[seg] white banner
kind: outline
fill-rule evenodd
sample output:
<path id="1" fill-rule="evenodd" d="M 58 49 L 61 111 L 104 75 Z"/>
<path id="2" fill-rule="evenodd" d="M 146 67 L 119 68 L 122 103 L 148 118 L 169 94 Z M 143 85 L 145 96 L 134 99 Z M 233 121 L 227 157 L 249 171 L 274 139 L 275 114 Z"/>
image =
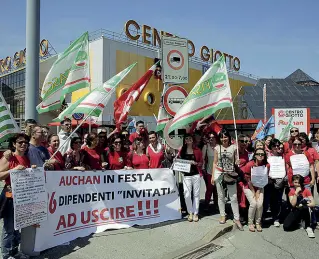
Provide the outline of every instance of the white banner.
<path id="1" fill-rule="evenodd" d="M 275 137 L 278 138 L 280 134 L 285 127 L 288 123 L 290 118 L 293 117 L 292 123 L 294 127 L 298 128 L 300 132 L 304 132 L 308 134 L 310 130 L 310 113 L 308 109 L 306 108 L 291 108 L 287 109 L 274 109 L 275 129 Z"/>
<path id="2" fill-rule="evenodd" d="M 173 166 L 173 170 L 178 171 L 189 173 L 191 169 L 191 164 L 189 160 L 177 159 L 174 162 Z"/>
<path id="3" fill-rule="evenodd" d="M 261 188 L 262 188 L 268 184 L 268 168 L 264 166 L 260 166 L 256 167 L 253 167 L 251 170 L 251 181 L 254 187 Z"/>
<path id="4" fill-rule="evenodd" d="M 293 175 L 297 175 L 298 174 L 304 177 L 308 176 L 310 171 L 310 167 L 309 162 L 307 158 L 304 154 L 295 154 L 297 155 L 292 155 L 290 158 L 291 163 L 293 172 Z"/>
<path id="5" fill-rule="evenodd" d="M 284 160 L 281 156 L 272 156 L 268 157 L 268 162 L 270 165 L 269 173 L 269 177 L 273 179 L 284 178 L 286 175 L 285 161 Z"/>
<path id="6" fill-rule="evenodd" d="M 127 228 L 134 225 L 147 225 L 181 218 L 180 206 L 180 202 L 172 169 L 142 169 L 140 170 L 133 170 L 99 171 L 95 172 L 89 171 L 84 172 L 72 171 L 48 171 L 46 176 L 47 182 L 47 189 L 49 196 L 49 207 L 48 220 L 42 224 L 36 231 L 35 251 L 41 251 L 90 234 L 102 232 L 108 229 L 114 229 Z"/>
<path id="7" fill-rule="evenodd" d="M 14 228 L 19 229 L 33 225 L 47 220 L 48 198 L 47 193 L 45 187 L 45 177 L 43 168 L 37 168 L 33 169 L 29 168 L 24 170 L 11 170 L 10 174 L 12 190 L 14 206 Z"/>

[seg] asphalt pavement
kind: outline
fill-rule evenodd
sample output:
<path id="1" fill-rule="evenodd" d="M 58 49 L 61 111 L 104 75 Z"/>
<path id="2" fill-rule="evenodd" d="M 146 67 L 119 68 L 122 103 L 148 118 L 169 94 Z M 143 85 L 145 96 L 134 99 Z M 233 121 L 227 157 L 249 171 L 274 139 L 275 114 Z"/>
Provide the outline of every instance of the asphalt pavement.
<path id="1" fill-rule="evenodd" d="M 221 237 L 213 242 L 216 245 L 220 246 L 222 248 L 204 257 L 206 259 L 220 259 L 224 258 L 231 259 L 246 259 L 250 258 L 267 259 L 277 258 L 278 259 L 295 259 L 318 258 L 319 238 L 319 230 L 316 234 L 318 236 L 314 239 L 309 239 L 304 229 L 302 229 L 291 232 L 284 232 L 281 225 L 280 229 L 273 226 L 264 229 L 262 233 L 256 233 L 249 232 L 248 227 L 246 226 L 244 232 L 238 231 L 233 231 Z"/>

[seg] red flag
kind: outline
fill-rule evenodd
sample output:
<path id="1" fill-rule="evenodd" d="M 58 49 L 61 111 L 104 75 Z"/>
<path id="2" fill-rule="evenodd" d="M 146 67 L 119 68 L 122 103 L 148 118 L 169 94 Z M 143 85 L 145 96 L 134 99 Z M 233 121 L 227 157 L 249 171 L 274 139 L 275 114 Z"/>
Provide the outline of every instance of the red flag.
<path id="1" fill-rule="evenodd" d="M 213 132 L 217 135 L 218 135 L 222 128 L 222 127 L 215 119 L 213 115 L 211 115 L 202 119 L 197 120 L 194 122 L 193 122 L 191 127 L 189 131 L 190 134 L 192 134 L 196 131 L 194 130 L 200 130 L 205 134 L 209 134 L 207 133 Z"/>
<path id="2" fill-rule="evenodd" d="M 135 101 L 137 101 L 153 74 L 156 68 L 157 63 L 156 65 L 155 63 L 145 74 L 122 95 L 114 102 L 114 118 L 116 125 L 117 128 L 120 129 L 120 125 L 126 121 L 128 116 L 128 114 L 131 109 L 131 107 Z"/>

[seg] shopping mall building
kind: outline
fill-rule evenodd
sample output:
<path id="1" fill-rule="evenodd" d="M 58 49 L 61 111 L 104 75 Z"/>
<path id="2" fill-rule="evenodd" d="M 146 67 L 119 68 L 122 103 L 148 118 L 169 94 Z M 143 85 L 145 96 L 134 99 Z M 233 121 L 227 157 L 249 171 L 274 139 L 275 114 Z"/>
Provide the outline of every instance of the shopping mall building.
<path id="1" fill-rule="evenodd" d="M 235 116 L 243 130 L 254 128 L 259 119 L 263 118 L 262 86 L 266 82 L 269 95 L 267 91 L 268 114 L 271 115 L 271 108 L 311 107 L 311 117 L 315 119 L 319 118 L 318 100 L 319 94 L 319 85 L 315 80 L 298 70 L 285 79 L 262 79 L 240 70 L 241 59 L 234 54 L 211 48 L 213 46 L 196 46 L 190 38 L 188 42 L 189 52 L 189 83 L 181 85 L 189 92 L 213 61 L 217 60 L 220 55 L 224 54 L 229 71 L 229 77 L 234 104 Z M 90 33 L 90 52 L 91 88 L 98 86 L 134 62 L 138 62 L 136 66 L 126 78 L 122 81 L 112 99 L 113 101 L 124 92 L 148 70 L 154 63 L 155 58 L 160 57 L 159 51 L 160 47 L 161 35 L 173 35 L 147 25 L 140 24 L 135 21 L 131 20 L 124 24 L 124 30 L 121 34 L 104 30 L 100 30 Z M 1 91 L 14 117 L 20 122 L 26 119 L 24 114 L 25 106 L 25 51 L 16 52 L 12 57 L 0 58 L 0 81 Z M 163 86 L 162 81 L 152 78 L 140 98 L 133 106 L 130 115 L 146 122 L 151 129 L 157 124 L 154 117 L 158 112 Z M 40 86 L 42 86 L 45 77 L 53 63 L 57 58 L 56 52 L 47 40 L 42 40 L 40 44 Z M 105 109 L 102 116 L 98 120 L 100 124 L 107 125 L 113 124 L 113 105 L 109 105 Z M 224 109 L 217 112 L 215 116 L 218 120 L 222 120 L 226 124 L 231 124 L 232 114 L 230 109 Z M 49 123 L 58 115 L 59 111 L 40 114 L 39 119 L 40 123 L 45 124 Z M 81 89 L 71 95 L 67 101 L 72 102 L 87 93 L 91 89 Z M 287 93 L 294 97 L 287 99 Z M 307 96 L 306 103 L 304 96 Z"/>

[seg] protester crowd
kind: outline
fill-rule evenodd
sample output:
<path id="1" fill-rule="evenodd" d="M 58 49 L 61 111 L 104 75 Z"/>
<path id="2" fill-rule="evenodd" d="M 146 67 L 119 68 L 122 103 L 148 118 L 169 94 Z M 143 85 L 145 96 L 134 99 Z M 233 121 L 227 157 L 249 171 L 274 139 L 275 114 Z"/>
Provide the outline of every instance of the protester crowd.
<path id="1" fill-rule="evenodd" d="M 136 131 L 130 134 L 128 130 L 114 131 L 109 134 L 103 129 L 98 132 L 91 132 L 82 137 L 76 133 L 71 136 L 72 128 L 70 119 L 66 119 L 60 123 L 62 130 L 57 134 L 51 134 L 48 127 L 37 125 L 36 121 L 27 120 L 25 126 L 25 133 L 17 134 L 9 140 L 9 149 L 3 155 L 0 161 L 0 180 L 4 181 L 5 185 L 0 198 L 0 216 L 3 220 L 2 243 L 1 249 L 3 258 L 13 258 L 17 256 L 20 239 L 20 234 L 13 226 L 13 208 L 10 177 L 9 170 L 14 169 L 20 170 L 32 167 L 43 167 L 47 170 L 104 170 L 137 169 L 171 168 L 176 157 L 191 164 L 190 171 L 183 173 L 183 194 L 189 221 L 197 222 L 199 218 L 200 190 L 201 176 L 206 181 L 205 210 L 210 210 L 212 202 L 214 211 L 219 211 L 220 217 L 219 224 L 225 224 L 229 218 L 225 211 L 226 204 L 229 200 L 233 216 L 233 220 L 239 230 L 243 230 L 243 223 L 247 221 L 249 232 L 261 232 L 265 213 L 270 210 L 274 226 L 279 228 L 282 223 L 284 231 L 291 231 L 297 228 L 301 222 L 309 237 L 315 237 L 313 230 L 316 226 L 314 194 L 314 186 L 319 193 L 318 183 L 319 178 L 316 174 L 319 170 L 319 129 L 314 132 L 313 140 L 310 142 L 306 133 L 299 132 L 298 128 L 290 128 L 290 139 L 284 143 L 268 135 L 262 140 L 256 140 L 252 141 L 250 136 L 244 135 L 238 135 L 238 144 L 227 130 L 201 130 L 191 129 L 183 138 L 183 145 L 180 150 L 174 150 L 167 145 L 163 144 L 157 133 L 153 131 L 148 132 L 142 120 L 136 123 Z M 268 176 L 267 181 L 262 184 L 255 175 L 264 171 Z M 283 195 L 287 195 L 285 204 L 287 210 L 283 209 Z M 25 255 L 19 253 L 21 259 Z"/>

